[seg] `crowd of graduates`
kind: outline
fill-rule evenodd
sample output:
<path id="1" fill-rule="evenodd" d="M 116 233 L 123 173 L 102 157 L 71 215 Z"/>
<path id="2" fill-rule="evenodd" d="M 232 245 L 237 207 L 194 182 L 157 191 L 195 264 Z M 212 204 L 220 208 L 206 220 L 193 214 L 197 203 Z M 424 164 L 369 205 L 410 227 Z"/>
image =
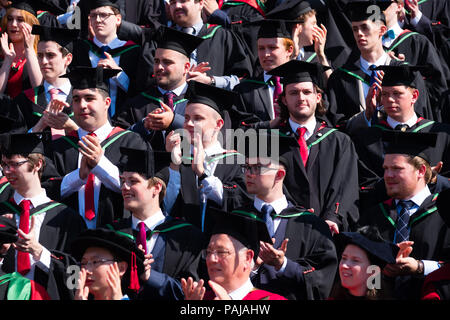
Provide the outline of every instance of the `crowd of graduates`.
<path id="1" fill-rule="evenodd" d="M 0 300 L 372 300 L 449 300 L 450 292 L 450 2 L 439 0 L 165 0 L 1 0 L 0 135 Z"/>

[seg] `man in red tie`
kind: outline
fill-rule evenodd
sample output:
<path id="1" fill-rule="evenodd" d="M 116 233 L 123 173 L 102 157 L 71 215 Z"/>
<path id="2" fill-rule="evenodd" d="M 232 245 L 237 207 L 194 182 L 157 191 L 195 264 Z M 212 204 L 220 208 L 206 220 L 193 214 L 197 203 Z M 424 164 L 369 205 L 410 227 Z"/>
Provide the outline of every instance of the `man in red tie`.
<path id="1" fill-rule="evenodd" d="M 124 155 L 124 160 L 120 165 L 121 190 L 125 209 L 131 212 L 131 217 L 122 219 L 108 226 L 117 231 L 128 234 L 135 240 L 136 244 L 142 246 L 148 257 L 153 259 L 150 275 L 144 279 L 143 289 L 139 294 L 139 299 L 164 300 L 175 300 L 184 299 L 179 278 L 188 276 L 198 280 L 201 251 L 205 240 L 199 229 L 182 220 L 167 216 L 162 205 L 169 177 L 169 170 L 167 166 L 171 158 L 171 154 L 167 152 L 156 152 L 150 154 L 144 150 L 125 148 L 120 149 Z M 154 163 L 150 159 L 155 159 Z"/>
<path id="2" fill-rule="evenodd" d="M 357 202 L 359 195 L 357 157 L 353 143 L 348 136 L 329 126 L 324 116 L 325 110 L 322 99 L 324 84 L 323 72 L 327 67 L 317 64 L 293 60 L 272 70 L 268 74 L 281 76 L 284 89 L 281 98 L 281 106 L 289 116 L 286 120 L 279 118 L 270 121 L 270 128 L 279 129 L 281 133 L 297 141 L 286 156 L 290 161 L 293 168 L 291 173 L 283 180 L 289 192 L 299 205 L 314 209 L 315 213 L 326 221 L 333 233 L 354 228 L 359 216 Z M 267 128 L 267 122 L 252 125 L 257 128 Z"/>
<path id="3" fill-rule="evenodd" d="M 43 155 L 44 151 L 43 139 L 49 139 L 42 133 L 3 135 L 1 149 L 2 155 L 1 164 L 2 170 L 14 191 L 12 199 L 0 203 L 0 214 L 15 220 L 18 230 L 18 239 L 13 246 L 14 253 L 6 256 L 3 266 L 17 266 L 11 272 L 15 270 L 23 276 L 29 279 L 34 280 L 47 288 L 48 284 L 53 282 L 53 271 L 58 269 L 55 265 L 54 257 L 55 251 L 64 252 L 68 249 L 68 245 L 86 226 L 83 220 L 75 211 L 63 204 L 54 201 L 48 197 L 46 190 L 42 187 L 40 179 L 46 162 Z M 58 299 L 62 297 L 61 292 L 68 294 L 65 283 L 57 283 L 58 288 L 52 287 L 49 292 L 52 299 Z M 65 273 L 64 267 L 59 270 Z"/>
<path id="4" fill-rule="evenodd" d="M 120 186 L 119 171 L 117 167 L 121 157 L 120 147 L 132 147 L 144 149 L 151 148 L 136 133 L 113 126 L 109 123 L 108 112 L 111 102 L 109 94 L 109 79 L 119 71 L 101 68 L 77 67 L 63 77 L 70 78 L 73 88 L 73 104 L 74 120 L 79 128 L 58 140 L 54 140 L 51 147 L 50 155 L 58 172 L 64 178 L 54 181 L 51 190 L 66 203 L 77 210 L 87 223 L 88 228 L 94 228 L 110 223 L 123 216 L 123 204 L 120 198 Z"/>
<path id="5" fill-rule="evenodd" d="M 24 117 L 27 129 L 31 132 L 40 132 L 46 130 L 51 130 L 53 139 L 55 139 L 65 134 L 64 130 L 71 131 L 77 128 L 75 124 L 71 119 L 72 111 L 70 105 L 72 98 L 72 87 L 68 79 L 60 78 L 61 75 L 65 74 L 68 67 L 72 62 L 73 40 L 78 36 L 78 30 L 73 30 L 34 25 L 31 33 L 40 37 L 37 49 L 37 54 L 39 66 L 44 80 L 42 85 L 25 91 L 18 96 L 15 100 L 21 111 Z M 58 103 L 52 104 L 57 99 Z"/>

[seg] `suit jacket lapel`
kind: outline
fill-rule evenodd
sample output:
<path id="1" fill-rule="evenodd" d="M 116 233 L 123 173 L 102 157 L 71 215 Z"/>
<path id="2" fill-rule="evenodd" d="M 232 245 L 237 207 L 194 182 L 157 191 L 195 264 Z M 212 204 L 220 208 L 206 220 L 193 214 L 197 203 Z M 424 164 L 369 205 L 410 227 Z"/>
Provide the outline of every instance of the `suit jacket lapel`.
<path id="1" fill-rule="evenodd" d="M 307 171 L 310 171 L 310 169 L 313 165 L 318 154 L 320 149 L 318 145 L 317 145 L 310 147 L 309 152 L 307 164 Z M 308 139 L 307 144 L 308 145 L 313 142 L 318 138 L 320 138 L 319 132 L 318 131 L 320 127 L 323 124 L 319 121 L 317 121 L 314 131 L 313 135 Z"/>

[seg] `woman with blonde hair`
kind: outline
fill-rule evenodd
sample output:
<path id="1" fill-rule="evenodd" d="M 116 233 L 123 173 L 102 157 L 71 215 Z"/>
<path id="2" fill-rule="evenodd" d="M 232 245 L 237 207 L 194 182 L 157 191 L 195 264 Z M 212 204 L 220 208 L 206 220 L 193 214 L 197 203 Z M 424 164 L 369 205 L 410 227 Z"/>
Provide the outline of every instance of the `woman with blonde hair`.
<path id="1" fill-rule="evenodd" d="M 7 10 L 1 21 L 1 33 L 0 43 L 2 51 L 2 64 L 0 70 L 0 93 L 6 93 L 12 98 L 16 97 L 20 92 L 29 88 L 33 88 L 40 85 L 42 81 L 42 75 L 38 63 L 36 51 L 39 38 L 31 34 L 32 26 L 39 23 L 34 10 L 27 2 L 17 2 L 7 9 Z"/>

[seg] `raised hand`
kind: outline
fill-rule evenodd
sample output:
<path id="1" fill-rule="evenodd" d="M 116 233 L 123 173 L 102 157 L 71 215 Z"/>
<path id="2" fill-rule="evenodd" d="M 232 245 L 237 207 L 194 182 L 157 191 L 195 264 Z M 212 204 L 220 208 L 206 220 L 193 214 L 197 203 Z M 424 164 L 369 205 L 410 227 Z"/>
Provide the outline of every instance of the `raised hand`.
<path id="1" fill-rule="evenodd" d="M 99 60 L 98 64 L 96 65 L 104 68 L 113 69 L 118 69 L 122 70 L 122 68 L 118 65 L 117 64 L 113 58 L 108 52 L 104 52 L 106 58 Z"/>
<path id="2" fill-rule="evenodd" d="M 214 292 L 216 296 L 214 299 L 215 300 L 231 300 L 231 297 L 230 297 L 225 289 L 217 283 L 211 280 L 209 280 L 208 283 Z"/>
<path id="3" fill-rule="evenodd" d="M 87 276 L 87 273 L 86 269 L 81 268 L 81 269 L 79 273 L 79 277 L 77 281 L 77 289 L 74 296 L 74 300 L 88 300 L 89 290 L 89 289 L 85 284 Z"/>
<path id="4" fill-rule="evenodd" d="M 284 261 L 285 256 L 289 239 L 284 239 L 279 249 L 275 249 L 272 244 L 260 241 L 260 247 L 259 258 L 261 258 L 264 263 L 275 267 L 276 271 L 280 269 Z M 275 242 L 275 239 L 272 239 L 273 243 Z"/>
<path id="5" fill-rule="evenodd" d="M 123 295 L 121 287 L 121 280 L 119 267 L 117 262 L 113 262 L 115 263 L 108 266 L 108 267 L 106 280 L 109 287 L 106 294 L 105 299 L 106 300 L 121 300 L 123 297 Z"/>
<path id="6" fill-rule="evenodd" d="M 5 31 L 1 36 L 0 41 L 1 46 L 5 60 L 7 60 L 11 65 L 12 63 L 16 57 L 16 53 L 14 47 L 12 43 L 8 43 L 8 35 Z"/>
<path id="7" fill-rule="evenodd" d="M 185 300 L 203 300 L 204 295 L 206 291 L 205 287 L 204 286 L 204 280 L 200 279 L 198 282 L 194 281 L 192 277 L 189 277 L 187 280 L 184 278 L 181 279 L 181 285 L 185 298 Z"/>
<path id="8" fill-rule="evenodd" d="M 80 146 L 79 150 L 81 154 L 87 158 L 87 163 L 89 167 L 94 168 L 99 162 L 104 153 L 104 151 L 97 137 L 95 136 L 85 135 L 87 136 L 82 137 L 82 141 L 79 141 L 78 144 Z"/>
<path id="9" fill-rule="evenodd" d="M 33 215 L 31 218 L 29 233 L 26 233 L 20 229 L 17 230 L 19 237 L 17 241 L 13 245 L 15 249 L 23 252 L 30 253 L 36 261 L 40 259 L 41 254 L 43 250 L 42 245 L 38 241 L 35 236 L 35 218 Z"/>
<path id="10" fill-rule="evenodd" d="M 34 47 L 35 35 L 31 34 L 32 28 L 28 23 L 22 22 L 24 23 L 20 23 L 19 27 L 23 35 L 24 39 L 24 45 L 26 49 L 33 49 L 34 52 Z"/>

